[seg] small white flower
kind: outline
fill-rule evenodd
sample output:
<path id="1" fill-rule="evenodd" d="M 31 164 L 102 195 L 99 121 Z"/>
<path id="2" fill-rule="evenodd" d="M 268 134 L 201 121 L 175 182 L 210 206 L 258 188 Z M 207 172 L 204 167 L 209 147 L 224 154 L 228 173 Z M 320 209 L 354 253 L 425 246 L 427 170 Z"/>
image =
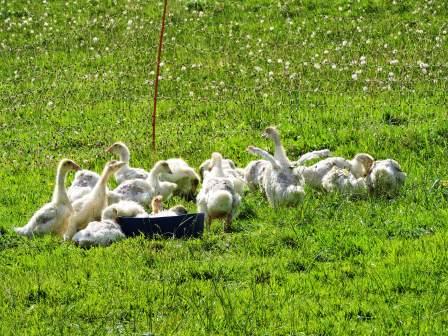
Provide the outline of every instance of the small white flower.
<path id="1" fill-rule="evenodd" d="M 418 66 L 422 69 L 425 69 L 429 67 L 429 65 L 421 61 L 419 61 L 417 62 Z"/>
<path id="2" fill-rule="evenodd" d="M 358 79 L 358 75 L 356 72 L 351 75 L 352 79 L 356 81 Z"/>
<path id="3" fill-rule="evenodd" d="M 321 67 L 322 66 L 318 63 L 315 63 L 314 66 L 315 69 L 320 69 Z"/>
<path id="4" fill-rule="evenodd" d="M 395 80 L 395 76 L 393 72 L 389 72 L 388 75 L 388 79 L 389 81 L 393 81 Z"/>
<path id="5" fill-rule="evenodd" d="M 393 60 L 392 60 L 388 63 L 391 65 L 396 65 L 400 62 L 399 61 L 395 59 Z"/>

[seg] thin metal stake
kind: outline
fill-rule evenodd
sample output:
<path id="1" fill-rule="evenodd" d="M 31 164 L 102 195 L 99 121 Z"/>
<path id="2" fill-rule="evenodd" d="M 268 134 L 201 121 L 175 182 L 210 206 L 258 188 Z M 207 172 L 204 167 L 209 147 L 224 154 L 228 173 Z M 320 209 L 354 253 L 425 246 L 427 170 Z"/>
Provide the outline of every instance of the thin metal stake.
<path id="1" fill-rule="evenodd" d="M 155 130 L 156 126 L 156 113 L 157 105 L 158 89 L 158 85 L 160 72 L 161 52 L 162 54 L 163 39 L 165 27 L 166 14 L 167 8 L 168 0 L 164 0 L 164 5 L 162 19 L 160 34 L 159 45 L 157 56 L 157 62 L 156 75 L 154 89 L 154 100 L 152 118 L 152 149 L 155 154 L 156 147 L 156 134 Z"/>

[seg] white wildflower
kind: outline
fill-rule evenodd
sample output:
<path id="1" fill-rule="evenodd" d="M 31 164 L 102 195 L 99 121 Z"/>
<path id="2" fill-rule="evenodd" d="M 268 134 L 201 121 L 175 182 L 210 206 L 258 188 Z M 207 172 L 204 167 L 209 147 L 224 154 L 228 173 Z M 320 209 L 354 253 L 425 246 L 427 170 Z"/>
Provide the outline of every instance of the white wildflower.
<path id="1" fill-rule="evenodd" d="M 365 65 L 366 63 L 366 57 L 365 56 L 361 56 L 360 59 L 360 65 Z"/>

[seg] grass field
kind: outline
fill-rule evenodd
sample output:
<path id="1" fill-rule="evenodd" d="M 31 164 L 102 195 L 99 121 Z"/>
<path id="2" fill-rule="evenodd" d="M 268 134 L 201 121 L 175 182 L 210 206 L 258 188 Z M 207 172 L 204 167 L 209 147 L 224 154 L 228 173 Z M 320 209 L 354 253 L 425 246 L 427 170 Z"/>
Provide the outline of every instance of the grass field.
<path id="1" fill-rule="evenodd" d="M 445 334 L 448 328 L 448 227 L 447 188 L 430 188 L 435 180 L 448 178 L 446 161 L 448 140 L 447 103 L 448 77 L 448 1 L 386 0 L 330 1 L 320 0 L 170 1 L 165 38 L 157 131 L 157 155 L 150 150 L 150 116 L 156 53 L 162 4 L 154 1 L 1 1 L 0 6 L 0 215 L 0 335 L 366 335 Z M 300 208 L 272 210 L 261 194 L 247 193 L 232 234 L 223 234 L 221 224 L 214 222 L 211 233 L 198 240 L 129 239 L 105 248 L 82 249 L 53 237 L 26 239 L 15 235 L 11 228 L 24 225 L 36 210 L 50 199 L 57 162 L 63 157 L 72 158 L 84 168 L 100 171 L 110 156 L 103 150 L 114 141 L 125 141 L 132 150 L 131 164 L 149 169 L 157 159 L 180 156 L 196 167 L 217 150 L 244 166 L 254 158 L 244 150 L 250 144 L 272 150 L 272 145 L 259 136 L 267 125 L 278 125 L 291 160 L 312 149 L 330 148 L 335 154 L 349 157 L 358 152 L 369 152 L 376 158 L 395 158 L 409 175 L 405 187 L 397 199 L 354 200 L 307 190 L 304 204 Z M 195 210 L 194 203 L 185 203 L 190 210 Z"/>

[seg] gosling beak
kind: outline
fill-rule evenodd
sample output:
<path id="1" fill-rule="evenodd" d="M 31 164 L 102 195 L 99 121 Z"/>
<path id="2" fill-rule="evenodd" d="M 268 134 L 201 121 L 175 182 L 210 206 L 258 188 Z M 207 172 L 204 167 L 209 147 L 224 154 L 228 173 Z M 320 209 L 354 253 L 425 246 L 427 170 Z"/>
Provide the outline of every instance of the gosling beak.
<path id="1" fill-rule="evenodd" d="M 111 153 L 112 151 L 113 146 L 108 147 L 105 151 L 106 152 L 107 152 Z"/>
<path id="2" fill-rule="evenodd" d="M 81 168 L 78 164 L 74 163 L 73 168 L 76 172 L 77 171 L 81 170 Z"/>

